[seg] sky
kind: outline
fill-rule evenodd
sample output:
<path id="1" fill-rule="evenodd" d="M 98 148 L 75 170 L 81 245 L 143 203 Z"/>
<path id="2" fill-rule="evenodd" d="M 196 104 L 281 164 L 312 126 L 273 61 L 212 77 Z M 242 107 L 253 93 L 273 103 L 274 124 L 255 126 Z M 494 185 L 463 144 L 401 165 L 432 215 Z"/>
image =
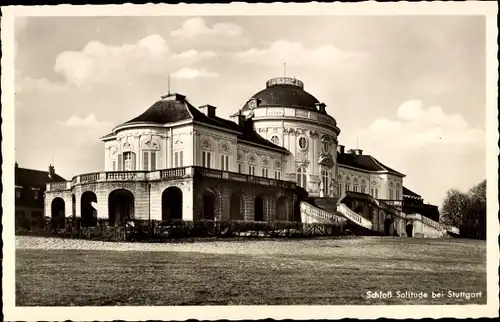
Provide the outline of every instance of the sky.
<path id="1" fill-rule="evenodd" d="M 113 127 L 140 114 L 167 92 L 170 73 L 170 91 L 184 94 L 193 105 L 211 104 L 217 107 L 217 114 L 225 118 L 239 110 L 252 95 L 264 88 L 267 80 L 284 74 L 284 63 L 287 75 L 304 81 L 304 89 L 326 104 L 328 113 L 336 119 L 341 131 L 339 141 L 348 149 L 357 147 L 389 166 L 405 174 L 404 185 L 423 196 L 427 202 L 440 205 L 448 189 L 454 188 L 464 191 L 486 178 L 485 120 L 486 108 L 486 87 L 485 18 L 481 16 L 237 16 L 79 17 L 17 17 L 15 23 L 15 134 L 16 159 L 20 167 L 46 170 L 53 163 L 57 173 L 70 180 L 76 174 L 104 170 L 104 145 L 98 138 L 109 133 Z"/>

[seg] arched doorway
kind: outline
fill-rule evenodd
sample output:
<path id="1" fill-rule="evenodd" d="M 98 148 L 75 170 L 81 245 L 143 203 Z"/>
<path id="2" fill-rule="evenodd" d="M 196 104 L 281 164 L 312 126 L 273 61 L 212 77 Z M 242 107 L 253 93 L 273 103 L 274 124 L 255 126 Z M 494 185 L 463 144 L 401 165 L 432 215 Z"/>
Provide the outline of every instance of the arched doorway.
<path id="1" fill-rule="evenodd" d="M 177 187 L 169 187 L 163 191 L 162 196 L 162 220 L 168 220 L 172 219 L 177 220 L 182 220 L 182 208 L 183 204 L 182 203 L 183 199 L 182 190 Z"/>
<path id="2" fill-rule="evenodd" d="M 114 226 L 118 226 L 123 225 L 126 221 L 134 218 L 134 195 L 129 191 L 124 189 L 120 189 L 111 192 L 108 199 L 109 221 L 110 225 Z"/>
<path id="3" fill-rule="evenodd" d="M 59 197 L 57 197 L 52 200 L 51 207 L 51 224 L 53 228 L 64 228 L 65 220 L 65 203 L 63 199 Z"/>
<path id="4" fill-rule="evenodd" d="M 83 226 L 95 226 L 97 223 L 97 211 L 94 206 L 97 201 L 97 197 L 95 193 L 91 191 L 87 191 L 82 194 L 81 199 L 81 217 Z"/>
<path id="5" fill-rule="evenodd" d="M 216 197 L 215 193 L 207 189 L 208 190 L 205 190 L 202 196 L 202 219 L 210 220 L 214 220 L 215 218 L 215 207 Z"/>
<path id="6" fill-rule="evenodd" d="M 242 199 L 239 194 L 235 193 L 233 193 L 232 195 L 231 193 L 230 204 L 230 219 L 233 220 L 243 220 L 244 216 L 243 215 Z"/>
<path id="7" fill-rule="evenodd" d="M 289 220 L 288 213 L 288 201 L 286 197 L 285 196 L 281 196 L 277 199 L 276 204 L 276 220 L 279 221 L 287 221 Z"/>
<path id="8" fill-rule="evenodd" d="M 384 234 L 387 236 L 393 236 L 394 234 L 393 219 L 390 217 L 389 217 L 385 219 L 384 224 Z"/>
<path id="9" fill-rule="evenodd" d="M 255 198 L 254 205 L 254 221 L 264 221 L 264 200 L 262 196 L 258 196 Z"/>
<path id="10" fill-rule="evenodd" d="M 411 222 L 406 225 L 406 231 L 407 237 L 413 237 L 413 224 Z"/>

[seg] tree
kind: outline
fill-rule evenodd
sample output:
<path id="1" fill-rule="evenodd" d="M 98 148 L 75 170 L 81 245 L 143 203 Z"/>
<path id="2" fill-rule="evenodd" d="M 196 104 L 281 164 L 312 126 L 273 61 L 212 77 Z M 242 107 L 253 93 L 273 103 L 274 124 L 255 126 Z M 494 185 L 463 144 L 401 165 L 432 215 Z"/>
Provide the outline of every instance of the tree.
<path id="1" fill-rule="evenodd" d="M 443 224 L 450 225 L 460 228 L 460 235 L 469 238 L 486 239 L 486 180 L 483 180 L 482 182 L 473 187 L 466 193 L 464 193 L 454 189 L 448 190 L 441 212 L 441 220 Z"/>

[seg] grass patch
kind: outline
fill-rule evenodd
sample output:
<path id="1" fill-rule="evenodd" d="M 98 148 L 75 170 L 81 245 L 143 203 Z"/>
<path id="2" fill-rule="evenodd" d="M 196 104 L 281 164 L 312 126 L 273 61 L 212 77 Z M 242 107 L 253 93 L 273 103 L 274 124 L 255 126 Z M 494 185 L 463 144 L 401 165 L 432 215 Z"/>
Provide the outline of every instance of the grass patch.
<path id="1" fill-rule="evenodd" d="M 240 252 L 245 243 L 226 244 L 224 254 L 209 250 L 204 252 L 148 251 L 55 250 L 44 250 L 16 249 L 16 302 L 18 306 L 172 305 L 271 305 L 418 304 L 486 304 L 486 246 L 484 242 L 465 240 L 434 240 L 391 238 L 367 238 L 353 240 L 337 240 L 329 239 L 298 241 L 267 241 L 249 242 L 248 251 Z M 482 297 L 474 299 L 408 299 L 396 298 L 396 290 L 428 293 L 445 291 L 482 292 Z M 381 299 L 366 299 L 366 291 L 393 291 L 393 298 Z M 259 249 L 273 250 L 259 253 Z M 232 246 L 235 253 L 228 253 Z"/>

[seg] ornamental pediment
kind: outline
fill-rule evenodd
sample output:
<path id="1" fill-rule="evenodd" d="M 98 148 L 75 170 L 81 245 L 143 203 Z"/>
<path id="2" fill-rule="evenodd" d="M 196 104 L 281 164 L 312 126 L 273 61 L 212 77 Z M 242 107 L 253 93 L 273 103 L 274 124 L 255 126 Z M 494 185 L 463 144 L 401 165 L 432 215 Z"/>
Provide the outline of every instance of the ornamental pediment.
<path id="1" fill-rule="evenodd" d="M 319 164 L 325 167 L 330 168 L 334 166 L 334 163 L 332 155 L 328 153 L 320 153 L 318 163 Z"/>

